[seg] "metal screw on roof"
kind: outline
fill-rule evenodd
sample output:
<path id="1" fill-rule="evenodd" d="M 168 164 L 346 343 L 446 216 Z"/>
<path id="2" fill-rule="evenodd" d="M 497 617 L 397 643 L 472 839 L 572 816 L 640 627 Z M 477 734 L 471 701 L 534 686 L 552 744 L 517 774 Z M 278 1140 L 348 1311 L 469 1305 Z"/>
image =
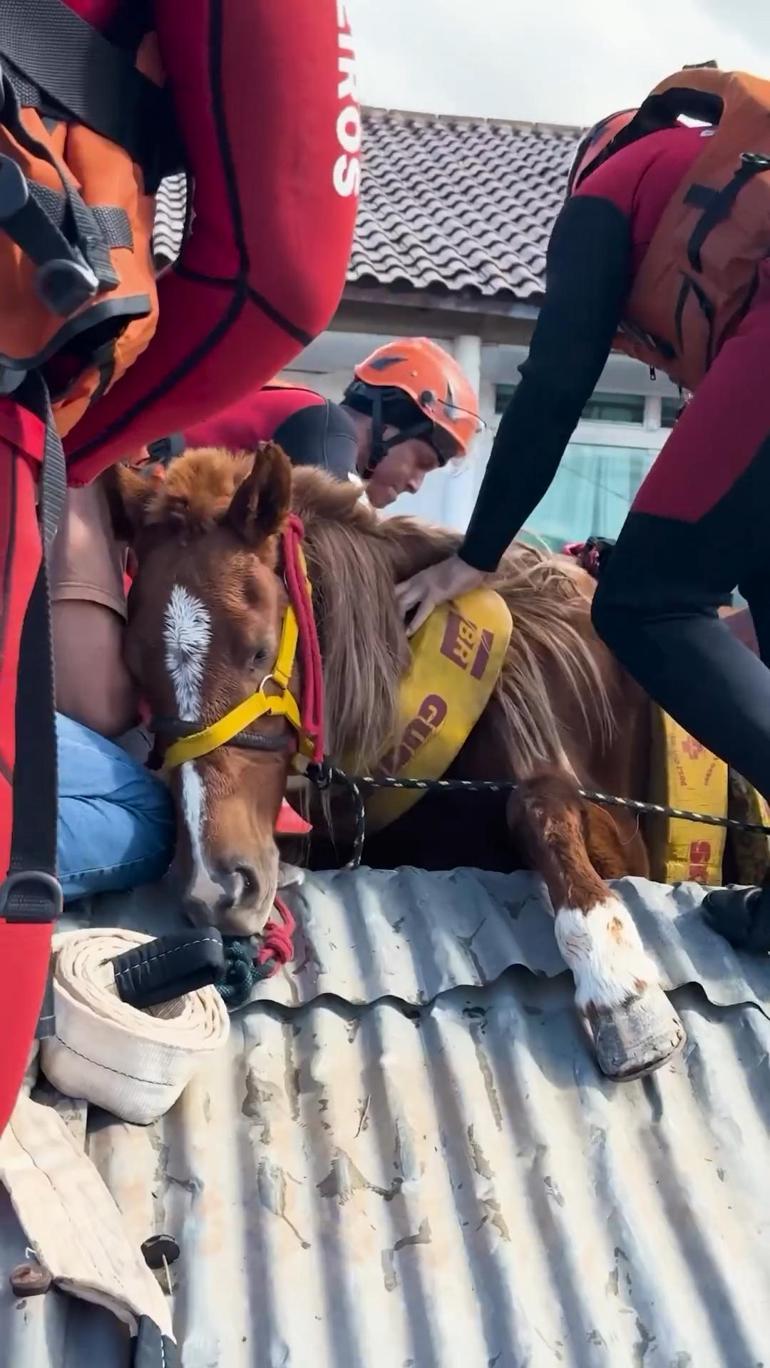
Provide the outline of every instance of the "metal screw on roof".
<path id="1" fill-rule="evenodd" d="M 180 1257 L 180 1249 L 176 1241 L 170 1235 L 160 1234 L 149 1237 L 141 1244 L 141 1251 L 146 1263 L 152 1270 L 160 1270 L 166 1265 L 174 1262 Z"/>
<path id="2" fill-rule="evenodd" d="M 53 1280 L 50 1271 L 42 1265 L 37 1263 L 22 1263 L 13 1268 L 9 1276 L 9 1282 L 14 1295 L 18 1297 L 27 1297 L 45 1294 L 50 1289 Z"/>

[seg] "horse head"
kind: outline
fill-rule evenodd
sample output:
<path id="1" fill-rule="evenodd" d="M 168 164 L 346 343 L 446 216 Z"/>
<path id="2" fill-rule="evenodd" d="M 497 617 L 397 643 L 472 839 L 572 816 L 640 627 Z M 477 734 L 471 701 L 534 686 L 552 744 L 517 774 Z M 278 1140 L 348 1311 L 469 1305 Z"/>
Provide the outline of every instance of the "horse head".
<path id="1" fill-rule="evenodd" d="M 236 455 L 209 449 L 187 454 L 158 479 L 123 467 L 114 478 L 114 515 L 117 531 L 129 540 L 138 566 L 129 599 L 125 660 L 154 719 L 159 745 L 175 799 L 178 822 L 176 868 L 188 913 L 195 924 L 215 924 L 224 934 L 251 935 L 263 929 L 276 893 L 278 858 L 274 829 L 296 743 L 296 733 L 288 717 L 270 708 L 228 740 L 217 726 L 247 700 L 280 696 L 271 682 L 282 644 L 288 597 L 278 570 L 280 538 L 289 510 L 291 475 L 288 459 L 278 447 L 269 443 L 253 454 Z M 297 692 L 296 663 L 291 652 L 289 696 Z"/>

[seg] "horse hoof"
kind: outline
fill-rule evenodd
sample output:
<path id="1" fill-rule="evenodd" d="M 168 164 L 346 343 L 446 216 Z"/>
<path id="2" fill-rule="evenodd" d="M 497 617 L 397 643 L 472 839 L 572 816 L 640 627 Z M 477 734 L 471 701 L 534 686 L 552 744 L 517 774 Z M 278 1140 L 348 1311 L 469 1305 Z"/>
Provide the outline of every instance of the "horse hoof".
<path id="1" fill-rule="evenodd" d="M 586 1018 L 599 1066 L 606 1076 L 617 1081 L 631 1081 L 657 1070 L 683 1046 L 686 1036 L 681 1020 L 660 987 L 656 985 L 646 988 L 641 995 L 622 1006 L 611 1008 L 592 1008 Z"/>

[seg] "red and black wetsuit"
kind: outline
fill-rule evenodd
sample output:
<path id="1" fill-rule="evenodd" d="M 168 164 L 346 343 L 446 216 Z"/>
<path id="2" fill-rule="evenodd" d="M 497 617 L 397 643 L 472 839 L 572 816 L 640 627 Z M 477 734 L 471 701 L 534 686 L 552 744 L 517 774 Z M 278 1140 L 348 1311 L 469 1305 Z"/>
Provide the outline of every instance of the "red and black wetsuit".
<path id="1" fill-rule="evenodd" d="M 293 465 L 316 465 L 343 480 L 357 470 L 357 443 L 355 425 L 345 409 L 308 389 L 270 386 L 250 394 L 235 404 L 180 434 L 153 445 L 151 455 L 169 456 L 186 448 L 218 446 L 235 451 L 252 451 L 259 442 L 274 440 L 285 450 Z"/>
<path id="2" fill-rule="evenodd" d="M 762 271 L 751 308 L 719 352 L 642 485 L 603 574 L 593 603 L 596 629 L 626 668 L 663 708 L 712 751 L 729 762 L 766 796 L 770 796 L 770 627 L 768 532 L 770 505 L 770 266 Z M 549 248 L 546 294 L 520 384 L 503 418 L 461 553 L 469 564 L 491 570 L 548 489 L 566 446 L 606 362 L 634 274 L 670 196 L 699 152 L 701 130 L 684 128 L 652 134 L 616 154 L 587 179 L 559 216 Z M 750 603 L 763 663 L 718 620 L 717 607 L 737 585 Z"/>

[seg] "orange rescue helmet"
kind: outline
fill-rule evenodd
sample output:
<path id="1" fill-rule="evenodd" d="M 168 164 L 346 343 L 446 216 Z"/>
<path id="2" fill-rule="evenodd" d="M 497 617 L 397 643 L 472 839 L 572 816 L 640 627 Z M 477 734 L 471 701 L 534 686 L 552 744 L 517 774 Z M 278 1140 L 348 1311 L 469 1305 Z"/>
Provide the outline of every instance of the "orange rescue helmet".
<path id="1" fill-rule="evenodd" d="M 570 169 L 567 185 L 567 197 L 571 196 L 589 171 L 603 159 L 613 141 L 630 123 L 637 113 L 638 109 L 629 109 L 612 114 L 598 122 L 585 133 L 580 141 Z"/>
<path id="2" fill-rule="evenodd" d="M 389 447 L 410 436 L 422 437 L 432 445 L 442 466 L 452 459 L 466 456 L 474 438 L 482 429 L 478 397 L 472 385 L 455 360 L 444 348 L 427 338 L 403 338 L 386 343 L 354 368 L 354 380 L 345 393 L 344 402 L 354 409 L 370 413 L 374 419 L 375 435 L 372 465 L 382 458 Z M 399 428 L 398 436 L 383 442 L 381 429 L 385 424 Z"/>

